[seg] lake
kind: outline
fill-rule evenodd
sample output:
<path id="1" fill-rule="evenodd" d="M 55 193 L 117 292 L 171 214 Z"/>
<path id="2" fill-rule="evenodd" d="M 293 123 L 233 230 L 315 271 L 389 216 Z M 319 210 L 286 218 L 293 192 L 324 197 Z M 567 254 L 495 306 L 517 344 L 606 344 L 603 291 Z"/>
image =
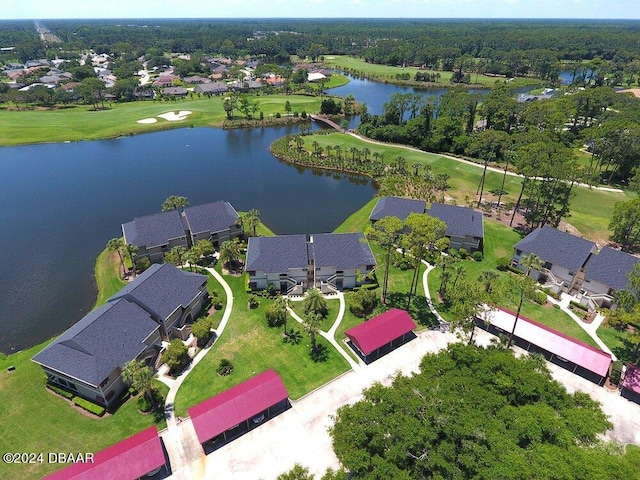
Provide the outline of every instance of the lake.
<path id="1" fill-rule="evenodd" d="M 374 196 L 376 191 L 369 179 L 297 168 L 279 161 L 269 153 L 269 146 L 275 139 L 300 129 L 293 126 L 264 129 L 225 130 L 202 128 L 173 130 L 113 140 L 0 148 L 0 201 L 3 206 L 0 221 L 4 234 L 0 251 L 0 289 L 2 293 L 0 313 L 0 351 L 7 353 L 33 345 L 63 331 L 87 313 L 93 305 L 96 294 L 93 273 L 95 259 L 110 238 L 122 236 L 120 225 L 138 216 L 159 212 L 163 200 L 171 194 L 187 196 L 192 205 L 227 199 L 239 211 L 259 208 L 264 222 L 278 233 L 300 233 L 329 232 Z"/>

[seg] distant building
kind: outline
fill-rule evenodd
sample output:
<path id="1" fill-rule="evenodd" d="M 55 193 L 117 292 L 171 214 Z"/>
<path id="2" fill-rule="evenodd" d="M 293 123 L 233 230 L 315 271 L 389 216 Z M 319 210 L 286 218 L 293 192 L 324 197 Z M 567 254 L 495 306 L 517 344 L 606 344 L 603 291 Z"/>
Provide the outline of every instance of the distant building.
<path id="1" fill-rule="evenodd" d="M 483 214 L 468 207 L 437 203 L 432 203 L 426 214 L 444 221 L 446 225 L 445 236 L 450 239 L 450 248 L 458 249 L 463 248 L 470 252 L 478 250 L 482 250 L 483 246 L 484 233 Z"/>
<path id="2" fill-rule="evenodd" d="M 426 205 L 426 201 L 397 197 L 381 197 L 378 200 L 369 218 L 372 223 L 373 223 L 387 216 L 393 216 L 398 218 L 403 221 L 412 213 L 425 213 Z"/>

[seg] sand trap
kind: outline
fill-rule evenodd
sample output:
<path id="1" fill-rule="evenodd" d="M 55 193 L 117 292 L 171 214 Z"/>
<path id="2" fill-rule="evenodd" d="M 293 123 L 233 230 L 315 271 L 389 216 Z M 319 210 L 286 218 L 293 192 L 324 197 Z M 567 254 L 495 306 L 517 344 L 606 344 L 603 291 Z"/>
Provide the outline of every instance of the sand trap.
<path id="1" fill-rule="evenodd" d="M 168 121 L 178 121 L 186 119 L 192 112 L 190 111 L 179 111 L 178 113 L 172 112 L 170 112 L 158 115 L 158 117 L 162 118 Z"/>
<path id="2" fill-rule="evenodd" d="M 157 122 L 157 119 L 153 118 L 147 118 L 139 120 L 138 119 L 137 123 L 142 124 L 152 124 Z"/>
<path id="3" fill-rule="evenodd" d="M 636 97 L 640 98 L 640 88 L 633 88 L 631 89 L 619 90 L 620 93 L 633 93 Z"/>

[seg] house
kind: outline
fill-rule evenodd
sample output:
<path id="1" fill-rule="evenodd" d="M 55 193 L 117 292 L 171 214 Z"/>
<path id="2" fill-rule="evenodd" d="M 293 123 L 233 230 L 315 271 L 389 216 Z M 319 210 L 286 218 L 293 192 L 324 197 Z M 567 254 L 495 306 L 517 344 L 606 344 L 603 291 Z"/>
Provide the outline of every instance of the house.
<path id="1" fill-rule="evenodd" d="M 212 242 L 215 248 L 219 248 L 221 243 L 242 235 L 243 231 L 239 224 L 239 215 L 232 205 L 228 202 L 222 201 L 195 206 L 185 208 L 183 214 L 187 229 L 187 234 L 191 239 L 192 244 L 199 240 L 207 240 Z"/>
<path id="2" fill-rule="evenodd" d="M 116 478 L 122 480 L 133 480 L 158 473 L 162 467 L 166 467 L 166 460 L 157 427 L 152 426 L 96 453 L 82 461 L 71 464 L 44 478 L 48 480 L 108 480 Z"/>
<path id="3" fill-rule="evenodd" d="M 197 85 L 194 89 L 195 94 L 196 93 L 208 95 L 216 95 L 225 93 L 229 91 L 229 89 L 226 84 L 222 82 L 217 81 L 215 82 L 206 83 Z"/>
<path id="4" fill-rule="evenodd" d="M 315 234 L 310 237 L 311 266 L 314 274 L 314 285 L 324 293 L 329 293 L 346 288 L 353 288 L 366 282 L 362 277 L 373 271 L 376 261 L 363 233 L 345 233 L 339 234 L 329 233 L 327 234 Z"/>
<path id="5" fill-rule="evenodd" d="M 424 201 L 398 197 L 381 197 L 377 202 L 369 218 L 372 223 L 373 223 L 387 216 L 393 216 L 398 218 L 403 221 L 412 213 L 425 213 L 426 202 Z"/>
<path id="6" fill-rule="evenodd" d="M 230 438 L 234 438 L 247 432 L 260 424 L 285 410 L 289 407 L 288 393 L 280 377 L 274 370 L 268 370 L 233 387 L 188 409 L 189 416 L 201 445 L 211 440 L 221 440 L 225 442 Z"/>
<path id="7" fill-rule="evenodd" d="M 206 276 L 181 270 L 170 264 L 154 264 L 110 298 L 107 302 L 112 302 L 124 299 L 139 306 L 151 315 L 152 319 L 160 325 L 160 334 L 165 339 L 179 338 L 185 341 L 191 332 L 191 324 L 199 315 L 208 298 Z"/>
<path id="8" fill-rule="evenodd" d="M 158 76 L 158 78 L 153 82 L 153 86 L 164 87 L 169 87 L 173 86 L 174 79 L 175 80 L 179 80 L 179 77 L 176 76 L 172 74 L 162 74 Z"/>
<path id="9" fill-rule="evenodd" d="M 513 331 L 516 344 L 529 352 L 543 354 L 547 360 L 599 385 L 603 384 L 608 374 L 612 359 L 610 354 L 579 341 L 551 328 L 520 315 L 514 329 L 516 313 L 501 307 L 497 309 L 488 310 L 476 321 L 477 325 L 495 335 L 509 335 Z"/>
<path id="10" fill-rule="evenodd" d="M 640 404 L 640 367 L 628 363 L 624 379 L 621 386 L 621 396 L 635 402 Z"/>
<path id="11" fill-rule="evenodd" d="M 459 206 L 439 203 L 432 203 L 430 209 L 425 212 L 431 216 L 444 221 L 446 225 L 445 236 L 450 239 L 450 248 L 455 249 L 465 248 L 469 253 L 478 250 L 482 250 L 483 246 L 484 231 L 483 218 L 482 214 L 468 207 Z"/>
<path id="12" fill-rule="evenodd" d="M 546 284 L 557 293 L 561 291 L 568 292 L 581 289 L 584 278 L 584 268 L 590 256 L 596 252 L 597 248 L 595 243 L 548 226 L 544 226 L 531 232 L 514 246 L 514 255 L 511 263 L 524 272 L 528 269 L 520 262 L 523 256 L 533 254 L 537 255 L 543 262 L 542 271 L 532 270 L 530 276 L 542 284 Z"/>
<path id="13" fill-rule="evenodd" d="M 106 303 L 88 314 L 33 357 L 32 361 L 40 365 L 46 373 L 49 382 L 59 385 L 98 404 L 109 406 L 125 390 L 126 385 L 121 375 L 123 369 L 131 360 L 154 362 L 158 354 L 161 341 L 160 326 L 152 317 L 150 313 L 135 303 L 123 298 Z"/>
<path id="14" fill-rule="evenodd" d="M 152 263 L 162 262 L 166 253 L 176 246 L 182 246 L 186 248 L 190 247 L 182 220 L 181 212 L 173 210 L 136 218 L 132 221 L 122 225 L 122 229 L 125 243 L 135 245 L 138 249 L 136 258 L 148 257 Z"/>
<path id="15" fill-rule="evenodd" d="M 627 289 L 629 281 L 628 275 L 633 271 L 636 265 L 640 262 L 640 258 L 610 247 L 603 247 L 597 255 L 591 255 L 586 263 L 585 268 L 584 282 L 582 284 L 582 288 L 583 294 L 589 298 L 593 303 L 599 307 L 605 307 L 610 308 L 615 305 L 614 293 L 618 291 Z"/>
<path id="16" fill-rule="evenodd" d="M 249 286 L 251 290 L 264 290 L 268 284 L 272 284 L 276 290 L 291 294 L 302 294 L 313 282 L 313 273 L 309 271 L 308 243 L 306 235 L 302 234 L 294 235 L 281 235 L 270 237 L 250 237 L 248 241 L 247 256 L 245 270 L 250 274 Z"/>
<path id="17" fill-rule="evenodd" d="M 327 77 L 321 73 L 317 72 L 310 72 L 307 74 L 307 78 L 308 82 L 314 83 L 315 82 L 319 82 L 326 79 Z"/>
<path id="18" fill-rule="evenodd" d="M 367 363 L 377 359 L 401 345 L 416 337 L 413 331 L 417 326 L 407 312 L 396 308 L 393 308 L 355 327 L 344 332 L 348 338 L 350 347 Z"/>
<path id="19" fill-rule="evenodd" d="M 188 92 L 185 88 L 179 86 L 177 87 L 168 87 L 163 89 L 163 95 L 168 96 L 178 97 L 182 97 L 182 98 L 187 96 Z"/>
<path id="20" fill-rule="evenodd" d="M 201 84 L 211 83 L 211 80 L 208 78 L 204 78 L 197 75 L 194 76 L 186 77 L 183 80 L 185 83 L 194 85 Z"/>
<path id="21" fill-rule="evenodd" d="M 148 257 L 152 263 L 162 262 L 166 253 L 176 246 L 182 246 L 189 249 L 197 240 L 210 240 L 217 247 L 221 242 L 241 235 L 242 231 L 238 224 L 239 216 L 234 208 L 227 202 L 220 201 L 186 208 L 182 211 L 173 210 L 136 218 L 132 221 L 121 225 L 125 243 L 134 245 L 138 247 L 136 258 Z"/>
<path id="22" fill-rule="evenodd" d="M 302 294 L 307 289 L 313 287 L 318 288 L 324 293 L 330 293 L 347 288 L 352 288 L 365 282 L 364 276 L 373 270 L 376 264 L 373 254 L 362 233 L 346 233 L 342 234 L 284 235 L 269 237 L 253 237 L 249 239 L 245 270 L 250 274 L 249 287 L 253 290 L 260 290 L 266 288 L 268 284 L 273 284 L 276 290 L 292 295 Z"/>

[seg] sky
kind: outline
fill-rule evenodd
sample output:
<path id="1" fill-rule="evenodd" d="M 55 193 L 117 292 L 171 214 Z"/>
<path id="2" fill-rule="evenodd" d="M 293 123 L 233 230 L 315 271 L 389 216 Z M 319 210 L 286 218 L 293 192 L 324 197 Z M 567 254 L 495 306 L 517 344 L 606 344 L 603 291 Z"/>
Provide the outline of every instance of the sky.
<path id="1" fill-rule="evenodd" d="M 63 18 L 281 18 L 375 18 L 575 18 L 598 19 L 640 19 L 640 0 L 202 0 L 198 1 L 188 0 L 101 0 L 94 2 L 83 0 L 0 0 L 0 19 L 37 19 L 41 20 Z"/>

